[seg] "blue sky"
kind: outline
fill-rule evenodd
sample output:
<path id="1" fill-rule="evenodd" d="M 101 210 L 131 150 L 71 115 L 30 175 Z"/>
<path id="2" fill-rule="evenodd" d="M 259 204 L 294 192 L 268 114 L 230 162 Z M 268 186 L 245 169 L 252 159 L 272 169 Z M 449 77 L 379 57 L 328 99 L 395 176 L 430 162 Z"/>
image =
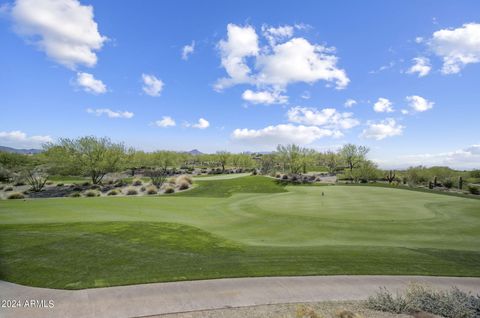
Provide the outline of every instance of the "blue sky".
<path id="1" fill-rule="evenodd" d="M 371 158 L 386 168 L 414 164 L 446 164 L 461 168 L 480 167 L 480 135 L 478 125 L 480 114 L 480 3 L 476 1 L 249 1 L 130 1 L 114 6 L 108 1 L 43 0 L 0 1 L 0 145 L 19 147 L 39 147 L 43 141 L 86 135 L 107 136 L 140 149 L 200 150 L 205 152 L 271 150 L 279 143 L 298 143 L 317 149 L 334 149 L 349 141 L 371 147 Z M 354 100 L 349 107 L 345 106 L 347 100 Z"/>

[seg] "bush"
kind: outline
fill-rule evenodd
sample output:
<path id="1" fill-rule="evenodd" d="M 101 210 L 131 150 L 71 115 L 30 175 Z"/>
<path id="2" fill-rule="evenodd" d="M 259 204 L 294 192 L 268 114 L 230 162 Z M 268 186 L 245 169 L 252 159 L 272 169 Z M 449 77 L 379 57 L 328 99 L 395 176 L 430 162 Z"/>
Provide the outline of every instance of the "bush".
<path id="1" fill-rule="evenodd" d="M 153 195 L 158 193 L 158 191 L 156 187 L 154 186 L 150 186 L 146 189 L 146 193 L 149 195 Z"/>
<path id="2" fill-rule="evenodd" d="M 112 190 L 107 193 L 108 196 L 114 196 L 119 194 L 119 191 L 115 189 Z"/>
<path id="3" fill-rule="evenodd" d="M 142 180 L 138 179 L 134 179 L 132 182 L 132 185 L 135 186 L 141 186 L 143 184 Z"/>
<path id="4" fill-rule="evenodd" d="M 59 183 L 55 186 L 60 187 L 64 186 L 64 183 Z"/>
<path id="5" fill-rule="evenodd" d="M 96 197 L 100 196 L 100 193 L 98 191 L 94 190 L 89 190 L 85 192 L 85 196 L 88 197 Z"/>
<path id="6" fill-rule="evenodd" d="M 0 191 L 4 189 L 4 186 L 2 185 L 0 185 Z"/>
<path id="7" fill-rule="evenodd" d="M 173 187 L 169 186 L 167 186 L 166 188 L 165 186 L 164 193 L 170 194 L 175 192 L 175 189 Z"/>
<path id="8" fill-rule="evenodd" d="M 144 186 L 143 185 L 140 189 L 141 192 L 145 192 L 146 191 L 146 187 Z"/>
<path id="9" fill-rule="evenodd" d="M 90 182 L 86 181 L 88 182 L 83 182 L 81 185 L 86 187 L 87 186 L 91 185 L 90 184 Z"/>
<path id="10" fill-rule="evenodd" d="M 12 186 L 9 186 L 5 187 L 4 191 L 6 192 L 11 191 L 13 191 L 13 187 Z"/>
<path id="11" fill-rule="evenodd" d="M 14 186 L 23 186 L 27 184 L 22 180 L 17 180 L 16 182 L 15 180 Z"/>
<path id="12" fill-rule="evenodd" d="M 447 179 L 443 181 L 443 186 L 448 189 L 452 188 L 454 184 L 454 183 L 452 179 Z"/>
<path id="13" fill-rule="evenodd" d="M 120 179 L 116 181 L 114 185 L 116 187 L 122 187 L 127 185 L 127 183 L 122 179 Z"/>
<path id="14" fill-rule="evenodd" d="M 138 193 L 138 191 L 136 189 L 132 188 L 128 188 L 126 191 L 126 195 L 137 195 Z"/>
<path id="15" fill-rule="evenodd" d="M 189 188 L 190 187 L 189 183 L 185 182 L 183 182 L 179 184 L 179 190 L 185 190 Z"/>
<path id="16" fill-rule="evenodd" d="M 48 185 L 52 185 L 53 183 L 53 181 L 46 181 L 45 184 Z"/>
<path id="17" fill-rule="evenodd" d="M 24 194 L 17 192 L 16 192 L 9 194 L 7 197 L 7 199 L 23 199 L 25 198 Z"/>
<path id="18" fill-rule="evenodd" d="M 76 197 L 81 197 L 81 193 L 79 192 L 74 192 L 70 194 L 69 197 L 75 198 Z"/>
<path id="19" fill-rule="evenodd" d="M 92 185 L 90 187 L 91 190 L 97 190 L 101 188 L 100 185 L 96 184 Z"/>
<path id="20" fill-rule="evenodd" d="M 186 175 L 182 175 L 176 178 L 176 182 L 177 184 L 181 184 L 181 183 L 185 182 L 191 185 L 192 183 L 193 182 L 191 177 Z"/>
<path id="21" fill-rule="evenodd" d="M 469 293 L 464 292 L 455 287 L 447 291 L 437 291 L 429 289 L 421 285 L 413 284 L 407 288 L 405 295 L 399 295 L 393 296 L 388 290 L 384 288 L 374 296 L 370 297 L 367 301 L 367 307 L 371 309 L 388 312 L 409 314 L 413 312 L 422 311 L 448 318 L 473 317 L 478 317 L 477 315 L 480 311 L 480 296 L 474 296 Z"/>
<path id="22" fill-rule="evenodd" d="M 472 194 L 476 195 L 480 194 L 480 190 L 479 187 L 471 185 L 468 186 L 468 191 Z"/>
<path id="23" fill-rule="evenodd" d="M 0 182 L 8 182 L 13 177 L 13 173 L 11 171 L 4 167 L 0 165 Z"/>

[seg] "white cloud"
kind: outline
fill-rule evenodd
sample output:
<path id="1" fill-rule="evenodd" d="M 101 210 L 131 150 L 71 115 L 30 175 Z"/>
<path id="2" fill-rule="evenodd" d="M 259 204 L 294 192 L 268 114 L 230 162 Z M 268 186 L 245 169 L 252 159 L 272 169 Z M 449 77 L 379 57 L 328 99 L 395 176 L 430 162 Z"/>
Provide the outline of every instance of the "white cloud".
<path id="1" fill-rule="evenodd" d="M 300 97 L 303 99 L 306 99 L 307 100 L 311 98 L 311 93 L 308 91 L 304 91 Z"/>
<path id="2" fill-rule="evenodd" d="M 439 153 L 433 153 L 419 154 L 403 156 L 391 164 L 398 164 L 398 162 L 402 162 L 406 166 L 414 166 L 418 165 L 431 166 L 447 166 L 458 169 L 480 169 L 480 144 L 478 144 L 454 151 Z"/>
<path id="3" fill-rule="evenodd" d="M 420 96 L 414 95 L 410 96 L 406 96 L 406 100 L 411 108 L 416 112 L 423 112 L 433 108 L 434 104 L 434 102 L 432 102 Z M 402 113 L 404 113 L 403 110 Z"/>
<path id="4" fill-rule="evenodd" d="M 262 129 L 254 130 L 256 129 L 235 129 L 231 136 L 234 140 L 253 145 L 268 146 L 272 147 L 281 144 L 293 143 L 298 144 L 309 144 L 323 137 L 338 137 L 342 136 L 341 132 L 328 129 L 325 129 L 314 126 L 308 126 L 288 124 L 282 124 L 274 126 L 269 126 Z"/>
<path id="5" fill-rule="evenodd" d="M 18 148 L 36 148 L 41 147 L 42 144 L 54 141 L 50 136 L 43 136 L 39 135 L 29 136 L 25 133 L 16 129 L 15 131 L 0 131 L 0 141 L 4 146 L 8 146 Z"/>
<path id="6" fill-rule="evenodd" d="M 275 28 L 271 26 L 263 25 L 261 29 L 263 35 L 268 41 L 271 46 L 275 45 L 277 41 L 281 41 L 292 37 L 294 32 L 294 27 L 289 25 L 280 26 Z"/>
<path id="7" fill-rule="evenodd" d="M 106 92 L 107 91 L 107 87 L 106 86 L 101 80 L 95 79 L 93 75 L 88 73 L 83 72 L 79 72 L 78 74 L 77 72 L 76 84 L 81 87 L 82 87 L 84 91 L 95 94 L 102 94 Z"/>
<path id="8" fill-rule="evenodd" d="M 379 122 L 371 122 L 367 123 L 368 127 L 362 131 L 361 137 L 369 139 L 381 140 L 390 137 L 395 136 L 402 135 L 404 126 L 400 125 L 392 118 L 388 118 Z"/>
<path id="9" fill-rule="evenodd" d="M 94 66 L 97 62 L 96 51 L 100 50 L 107 38 L 99 33 L 97 24 L 94 20 L 93 7 L 89 5 L 82 5 L 78 0 L 17 0 L 10 11 L 15 24 L 15 29 L 18 34 L 27 38 L 29 42 L 33 42 L 38 48 L 46 53 L 48 57 L 61 64 L 69 68 L 74 69 L 80 64 L 90 67 Z"/>
<path id="10" fill-rule="evenodd" d="M 160 120 L 158 120 L 154 123 L 159 127 L 171 127 L 176 126 L 176 123 L 174 119 L 169 116 L 162 116 L 162 119 Z"/>
<path id="11" fill-rule="evenodd" d="M 417 57 L 412 60 L 414 63 L 407 71 L 407 73 L 411 74 L 418 73 L 418 76 L 421 77 L 428 75 L 431 70 L 430 62 L 428 58 L 422 57 Z"/>
<path id="12" fill-rule="evenodd" d="M 142 79 L 144 84 L 142 88 L 145 93 L 151 96 L 160 96 L 162 90 L 164 85 L 163 81 L 159 79 L 153 75 L 146 74 L 142 74 Z"/>
<path id="13" fill-rule="evenodd" d="M 325 126 L 326 128 L 343 129 L 349 129 L 357 126 L 360 122 L 356 119 L 352 117 L 354 115 L 351 113 L 339 113 L 336 109 L 332 108 L 327 108 L 319 110 L 315 108 L 311 108 L 301 107 L 297 106 L 292 108 L 287 112 L 287 116 L 289 121 L 294 123 L 303 124 L 311 126 Z"/>
<path id="14" fill-rule="evenodd" d="M 424 38 L 422 37 L 416 37 L 415 40 L 416 43 L 422 43 L 424 40 Z"/>
<path id="15" fill-rule="evenodd" d="M 283 104 L 288 102 L 288 96 L 282 95 L 277 91 L 272 92 L 268 91 L 261 91 L 255 92 L 248 89 L 243 92 L 242 97 L 244 100 L 254 104 Z"/>
<path id="16" fill-rule="evenodd" d="M 251 26 L 241 27 L 234 24 L 227 24 L 227 40 L 222 40 L 217 44 L 221 54 L 221 63 L 229 76 L 229 78 L 223 78 L 218 80 L 215 86 L 216 90 L 221 90 L 227 87 L 241 83 L 247 83 L 251 82 L 249 75 L 251 70 L 247 64 L 245 58 L 251 56 L 255 56 L 259 53 L 258 37 L 255 31 Z"/>
<path id="17" fill-rule="evenodd" d="M 392 106 L 393 105 L 391 101 L 385 98 L 380 98 L 374 103 L 374 107 L 373 108 L 375 112 L 394 112 L 394 110 Z"/>
<path id="18" fill-rule="evenodd" d="M 349 80 L 344 70 L 337 68 L 338 59 L 333 53 L 333 49 L 320 45 L 312 44 L 304 38 L 292 38 L 285 42 L 276 44 L 276 41 L 290 36 L 290 28 L 269 28 L 265 29 L 269 37 L 274 37 L 275 41 L 270 41 L 270 46 L 260 50 L 258 36 L 254 28 L 250 26 L 242 27 L 230 23 L 227 27 L 227 40 L 220 40 L 218 47 L 221 53 L 222 63 L 229 77 L 219 79 L 214 87 L 219 90 L 238 84 L 250 84 L 263 87 L 269 87 L 275 90 L 284 90 L 288 84 L 299 82 L 312 83 L 322 80 L 335 83 L 338 89 L 344 88 L 348 85 Z M 248 63 L 247 56 L 254 58 L 254 73 Z"/>
<path id="19" fill-rule="evenodd" d="M 452 74 L 460 72 L 462 68 L 468 64 L 480 62 L 480 24 L 476 23 L 467 23 L 461 27 L 454 29 L 444 29 L 434 32 L 432 37 L 428 43 L 434 53 L 443 59 L 442 73 L 447 74 Z"/>
<path id="20" fill-rule="evenodd" d="M 357 101 L 353 99 L 347 99 L 345 103 L 344 102 L 344 106 L 347 108 L 350 108 L 357 104 Z"/>
<path id="21" fill-rule="evenodd" d="M 210 125 L 209 121 L 203 118 L 200 118 L 197 123 L 193 124 L 186 122 L 184 124 L 185 127 L 189 127 L 201 129 L 205 129 L 209 127 Z"/>
<path id="22" fill-rule="evenodd" d="M 108 108 L 94 109 L 89 108 L 85 111 L 87 111 L 87 113 L 93 114 L 97 116 L 105 115 L 110 118 L 122 118 L 129 119 L 133 117 L 134 113 L 126 111 L 114 111 Z"/>
<path id="23" fill-rule="evenodd" d="M 189 45 L 185 45 L 182 49 L 182 59 L 184 60 L 188 60 L 189 56 L 194 53 L 195 47 L 195 41 L 191 41 L 193 42 Z"/>

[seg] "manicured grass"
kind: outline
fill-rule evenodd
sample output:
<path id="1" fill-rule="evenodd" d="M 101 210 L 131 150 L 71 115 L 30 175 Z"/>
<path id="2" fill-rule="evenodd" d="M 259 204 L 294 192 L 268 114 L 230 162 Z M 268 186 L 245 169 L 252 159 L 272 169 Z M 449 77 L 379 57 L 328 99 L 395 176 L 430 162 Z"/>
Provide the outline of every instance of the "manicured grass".
<path id="1" fill-rule="evenodd" d="M 0 279 L 29 285 L 71 289 L 162 281 L 249 276 L 355 274 L 388 274 L 480 276 L 480 201 L 450 196 L 379 187 L 324 186 L 320 187 L 280 186 L 271 178 L 249 176 L 235 179 L 196 181 L 196 188 L 178 195 L 149 197 L 67 198 L 18 201 L 0 201 Z"/>

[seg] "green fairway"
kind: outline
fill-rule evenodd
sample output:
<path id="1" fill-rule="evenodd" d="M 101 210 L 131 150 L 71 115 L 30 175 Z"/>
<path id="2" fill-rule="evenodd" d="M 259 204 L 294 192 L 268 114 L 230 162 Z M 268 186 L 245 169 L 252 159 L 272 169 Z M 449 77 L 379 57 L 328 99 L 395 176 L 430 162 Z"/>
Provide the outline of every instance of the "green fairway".
<path id="1" fill-rule="evenodd" d="M 138 197 L 66 198 L 17 201 L 0 201 L 0 279 L 29 285 L 70 289 L 163 281 L 227 277 L 289 275 L 362 274 L 390 274 L 480 276 L 480 200 L 380 187 L 324 186 L 313 187 L 295 186 L 283 187 L 270 178 L 249 176 L 219 180 L 198 180 L 194 189 L 170 196 Z"/>

